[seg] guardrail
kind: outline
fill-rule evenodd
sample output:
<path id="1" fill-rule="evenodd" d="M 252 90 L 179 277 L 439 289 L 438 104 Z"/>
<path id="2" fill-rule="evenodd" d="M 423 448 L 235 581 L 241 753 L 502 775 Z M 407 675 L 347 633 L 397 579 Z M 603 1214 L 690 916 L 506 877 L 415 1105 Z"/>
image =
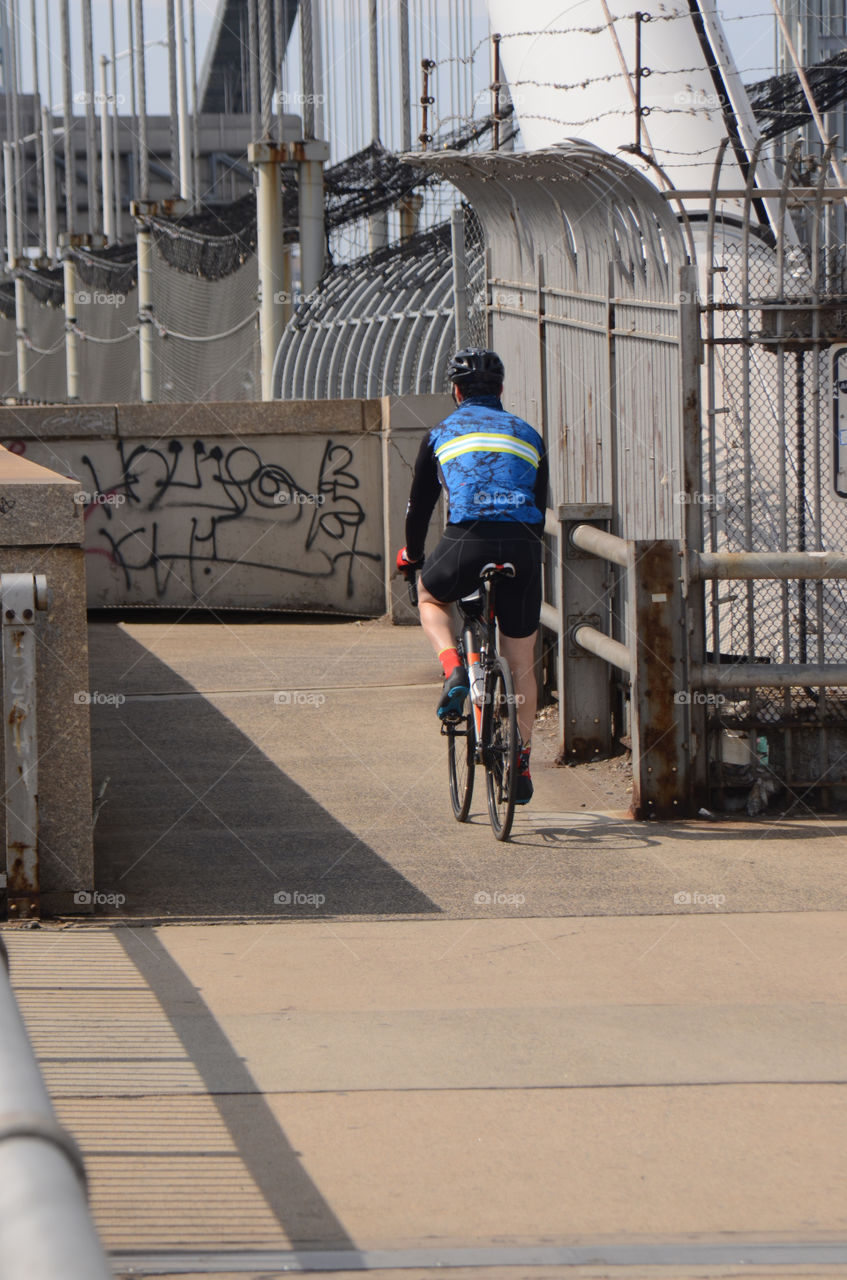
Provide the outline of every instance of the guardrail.
<path id="1" fill-rule="evenodd" d="M 691 690 L 808 687 L 847 687 L 847 664 L 702 663 L 704 636 L 693 632 L 690 585 L 713 579 L 847 579 L 847 552 L 686 553 L 679 541 L 627 541 L 596 525 L 574 521 L 563 525 L 559 542 L 563 566 L 561 610 L 567 654 L 559 687 L 564 690 L 565 753 L 573 759 L 601 752 L 592 729 L 614 714 L 607 669 L 597 670 L 597 659 L 623 673 L 629 680 L 631 745 L 633 757 L 633 812 L 636 817 L 666 817 L 683 815 L 705 801 L 703 782 L 708 768 L 703 711 L 692 707 Z M 627 644 L 612 636 L 614 618 L 626 631 Z M 593 698 L 593 716 L 587 713 L 587 698 Z M 591 657 L 593 672 L 580 659 Z M 616 578 L 609 566 L 624 570 Z"/>
<path id="2" fill-rule="evenodd" d="M 111 1280 L 112 1274 L 87 1206 L 85 1170 L 81 1154 L 72 1136 L 60 1125 L 53 1110 L 12 991 L 8 973 L 8 952 L 0 935 L 0 1274 L 4 1280 Z"/>

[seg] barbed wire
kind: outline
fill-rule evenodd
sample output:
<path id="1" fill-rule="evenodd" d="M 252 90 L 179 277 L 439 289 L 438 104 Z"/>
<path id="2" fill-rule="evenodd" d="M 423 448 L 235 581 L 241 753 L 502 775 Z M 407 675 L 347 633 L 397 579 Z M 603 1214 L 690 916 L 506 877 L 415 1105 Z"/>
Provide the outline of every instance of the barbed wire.
<path id="1" fill-rule="evenodd" d="M 538 29 L 513 32 L 505 32 L 500 35 L 501 43 L 507 40 L 534 37 L 583 34 L 590 35 L 602 34 L 621 22 L 633 21 L 643 11 L 637 10 L 627 13 L 613 16 L 612 21 L 597 25 Z M 488 35 L 478 41 L 469 53 L 465 55 L 454 54 L 433 60 L 435 67 L 451 64 L 473 64 L 481 48 L 490 44 L 492 36 Z M 773 10 L 754 14 L 732 15 L 724 15 L 719 8 L 709 11 L 716 14 L 722 22 L 747 21 L 754 19 L 774 19 Z M 691 12 L 681 11 L 677 13 L 649 15 L 649 24 L 684 20 L 691 21 Z"/>

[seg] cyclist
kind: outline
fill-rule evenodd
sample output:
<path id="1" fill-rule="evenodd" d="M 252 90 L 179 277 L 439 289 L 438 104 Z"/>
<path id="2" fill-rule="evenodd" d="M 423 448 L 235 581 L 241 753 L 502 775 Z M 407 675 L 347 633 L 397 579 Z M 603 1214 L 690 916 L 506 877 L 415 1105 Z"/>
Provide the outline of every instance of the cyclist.
<path id="1" fill-rule="evenodd" d="M 542 437 L 527 423 L 504 409 L 501 400 L 505 365 L 494 351 L 476 347 L 458 351 L 447 368 L 456 410 L 425 435 L 416 461 L 406 516 L 406 545 L 397 554 L 397 568 L 406 576 L 423 567 L 419 590 L 420 621 L 441 662 L 445 684 L 437 711 L 440 718 L 460 710 L 469 692 L 467 673 L 456 649 L 449 605 L 478 589 L 480 569 L 489 562 L 515 564 L 516 577 L 497 580 L 496 605 L 501 651 L 513 674 L 521 742 L 515 803 L 528 804 L 533 790 L 529 767 L 531 737 L 537 701 L 534 653 L 541 608 L 541 555 L 548 482 L 548 465 Z M 428 525 L 442 486 L 448 500 L 448 523 L 441 540 L 424 567 L 424 547 Z"/>

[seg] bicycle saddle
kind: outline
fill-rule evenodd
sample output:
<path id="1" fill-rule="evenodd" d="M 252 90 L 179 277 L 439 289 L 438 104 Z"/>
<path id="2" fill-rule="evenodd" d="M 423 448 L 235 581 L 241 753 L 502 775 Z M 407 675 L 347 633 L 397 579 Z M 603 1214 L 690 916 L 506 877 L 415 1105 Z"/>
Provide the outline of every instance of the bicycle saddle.
<path id="1" fill-rule="evenodd" d="M 485 565 L 480 572 L 480 580 L 487 581 L 500 577 L 508 577 L 512 578 L 516 576 L 516 570 L 514 565 L 509 562 L 498 564 L 492 562 Z"/>

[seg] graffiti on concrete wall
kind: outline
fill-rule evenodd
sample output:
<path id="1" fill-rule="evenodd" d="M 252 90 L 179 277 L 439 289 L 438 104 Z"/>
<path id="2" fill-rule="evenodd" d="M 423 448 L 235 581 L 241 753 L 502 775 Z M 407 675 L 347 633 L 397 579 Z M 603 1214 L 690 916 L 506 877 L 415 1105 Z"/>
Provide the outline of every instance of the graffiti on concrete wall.
<path id="1" fill-rule="evenodd" d="M 54 444 L 52 454 L 62 451 L 83 488 L 80 498 L 85 507 L 87 554 L 105 558 L 121 581 L 121 595 L 165 602 L 188 594 L 196 604 L 212 592 L 237 595 L 236 582 L 246 575 L 267 583 L 266 573 L 278 575 L 281 594 L 292 578 L 341 581 L 348 601 L 357 593 L 356 570 L 383 557 L 362 545 L 367 517 L 359 471 L 361 463 L 350 446 L 327 439 L 316 470 L 311 459 L 319 457 L 320 442 L 297 437 L 296 462 L 289 468 L 263 456 L 262 449 L 279 452 L 279 442 L 265 439 L 233 444 L 175 439 L 148 444 L 122 440 Z M 33 453 L 19 440 L 15 451 Z"/>

